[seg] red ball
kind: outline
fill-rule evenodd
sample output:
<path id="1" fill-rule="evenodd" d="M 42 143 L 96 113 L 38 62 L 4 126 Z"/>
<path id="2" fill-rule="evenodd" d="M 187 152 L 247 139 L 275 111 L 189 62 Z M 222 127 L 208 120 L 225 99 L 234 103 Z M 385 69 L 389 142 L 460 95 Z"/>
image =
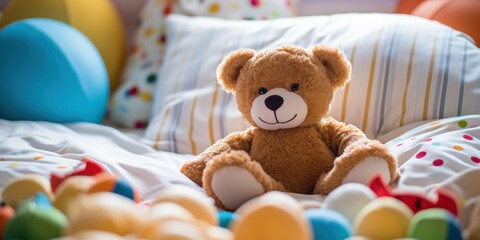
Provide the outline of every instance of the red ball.
<path id="1" fill-rule="evenodd" d="M 440 22 L 457 30 L 465 33 L 474 39 L 478 47 L 480 47 L 480 0 L 430 0 L 424 2 L 414 9 L 411 14 Z"/>

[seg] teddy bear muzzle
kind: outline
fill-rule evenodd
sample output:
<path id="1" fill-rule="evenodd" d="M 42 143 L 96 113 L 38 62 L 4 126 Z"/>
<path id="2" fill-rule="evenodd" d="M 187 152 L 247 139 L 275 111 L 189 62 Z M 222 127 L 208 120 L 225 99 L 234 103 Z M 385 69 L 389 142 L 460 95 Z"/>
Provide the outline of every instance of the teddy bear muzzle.
<path id="1" fill-rule="evenodd" d="M 267 91 L 267 92 L 256 97 L 252 104 L 251 114 L 254 121 L 260 128 L 267 130 L 272 130 L 292 128 L 296 127 L 303 123 L 308 113 L 308 107 L 302 97 L 296 93 L 287 90 L 279 87 Z"/>

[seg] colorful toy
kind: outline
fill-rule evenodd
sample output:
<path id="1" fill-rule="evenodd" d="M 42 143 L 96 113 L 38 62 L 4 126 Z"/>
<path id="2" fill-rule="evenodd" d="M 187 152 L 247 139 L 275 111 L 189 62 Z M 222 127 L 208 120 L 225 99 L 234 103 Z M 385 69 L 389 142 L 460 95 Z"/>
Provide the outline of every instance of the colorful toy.
<path id="1" fill-rule="evenodd" d="M 62 123 L 82 121 L 100 123 L 105 115 L 108 98 L 108 78 L 104 64 L 96 48 L 81 32 L 66 24 L 57 21 L 46 19 L 27 19 L 12 24 L 0 30 L 0 51 L 3 55 L 0 59 L 0 102 L 9 103 L 0 105 L 0 118 L 11 120 L 22 120 L 45 121 Z"/>
<path id="2" fill-rule="evenodd" d="M 227 229 L 229 228 L 231 223 L 239 219 L 238 215 L 233 212 L 225 211 L 220 211 L 218 212 L 219 226 L 220 226 Z"/>
<path id="3" fill-rule="evenodd" d="M 79 196 L 74 203 L 76 207 L 69 209 L 69 217 L 70 223 L 65 231 L 66 235 L 70 235 L 85 231 L 96 230 L 101 231 L 105 231 L 117 234 L 123 236 L 134 233 L 144 225 L 145 219 L 138 210 L 134 201 L 110 192 L 100 192 Z"/>
<path id="4" fill-rule="evenodd" d="M 374 193 L 375 192 L 378 197 L 393 197 L 400 200 L 404 203 L 415 213 L 425 209 L 434 208 L 442 208 L 447 210 L 455 216 L 458 216 L 458 204 L 454 196 L 449 192 L 445 190 L 441 189 L 437 189 L 437 199 L 435 202 L 429 199 L 423 194 L 415 192 L 394 192 L 385 184 L 380 176 L 375 176 L 370 183 L 370 187 Z"/>
<path id="5" fill-rule="evenodd" d="M 365 206 L 358 214 L 354 223 L 355 235 L 375 239 L 397 239 L 406 237 L 409 224 L 413 216 L 413 212 L 402 202 L 394 198 L 388 197 L 382 197 L 384 198 L 379 198 Z"/>
<path id="6" fill-rule="evenodd" d="M 224 240 L 233 239 L 233 236 L 231 232 L 216 226 L 211 225 L 200 219 L 196 219 L 190 211 L 175 203 L 166 201 L 154 204 L 148 211 L 146 226 L 136 235 L 140 238 L 147 239 L 218 239 Z"/>
<path id="7" fill-rule="evenodd" d="M 70 207 L 71 206 L 75 207 L 74 200 L 80 196 L 87 193 L 88 191 L 95 182 L 95 178 L 88 176 L 73 176 L 66 179 L 60 184 L 55 193 L 56 194 L 56 198 L 53 206 L 62 212 L 67 216 L 69 216 L 68 212 Z"/>
<path id="8" fill-rule="evenodd" d="M 126 42 L 122 22 L 116 9 L 109 0 L 83 1 L 55 0 L 38 0 L 34 1 L 10 0 L 3 12 L 0 22 L 0 28 L 19 20 L 29 18 L 47 18 L 56 20 L 70 25 L 78 30 L 88 37 L 98 50 L 105 63 L 108 74 L 110 78 L 110 86 L 112 90 L 118 85 L 120 75 L 125 58 Z M 78 47 L 81 51 L 81 46 L 77 46 L 79 39 L 64 39 L 74 45 L 69 47 Z M 95 77 L 90 81 L 99 81 L 97 84 L 103 85 L 104 78 Z M 86 61 L 91 61 L 87 55 L 83 55 Z M 60 32 L 56 34 L 66 34 Z"/>
<path id="9" fill-rule="evenodd" d="M 124 180 L 120 179 L 115 176 L 108 173 L 104 173 L 96 176 L 95 178 L 95 182 L 90 188 L 87 193 L 104 192 L 112 192 L 130 199 L 138 203 L 141 201 L 141 197 L 138 191 L 132 186 Z"/>
<path id="10" fill-rule="evenodd" d="M 58 186 L 66 179 L 73 176 L 94 176 L 105 172 L 104 168 L 97 162 L 94 160 L 88 157 L 83 157 L 82 162 L 86 165 L 82 168 L 79 168 L 71 172 L 64 175 L 60 175 L 56 173 L 52 173 L 50 177 L 50 181 L 52 192 L 56 192 Z"/>
<path id="11" fill-rule="evenodd" d="M 307 209 L 305 212 L 305 216 L 308 220 L 313 233 L 313 239 L 316 240 L 328 239 L 331 240 L 343 240 L 351 236 L 352 232 L 352 228 L 351 224 L 347 218 L 341 214 L 335 211 L 328 209 Z"/>
<path id="12" fill-rule="evenodd" d="M 49 183 L 47 179 L 40 175 L 34 174 L 25 174 L 14 179 L 9 183 L 5 187 L 1 195 L 3 200 L 6 204 L 16 208 L 24 201 L 34 196 L 40 192 L 45 194 L 50 200 L 55 199 L 50 189 Z"/>
<path id="13" fill-rule="evenodd" d="M 359 211 L 376 198 L 375 193 L 365 185 L 357 183 L 348 183 L 341 186 L 331 192 L 325 199 L 324 203 L 322 204 L 322 208 L 330 209 L 338 212 L 342 214 L 353 224 L 354 221 Z"/>
<path id="14" fill-rule="evenodd" d="M 5 229 L 7 224 L 13 217 L 15 213 L 15 212 L 12 207 L 11 207 L 7 205 L 3 202 L 1 202 L 0 205 L 0 239 L 3 239 Z"/>
<path id="15" fill-rule="evenodd" d="M 172 220 L 185 222 L 188 223 L 193 223 L 195 220 L 194 216 L 187 210 L 181 206 L 175 203 L 171 202 L 161 202 L 150 207 L 148 211 L 148 217 L 146 225 L 141 229 L 137 235 L 142 238 L 147 239 L 158 239 L 159 235 L 161 235 L 163 230 L 162 223 Z"/>
<path id="16" fill-rule="evenodd" d="M 231 228 L 234 234 L 234 239 L 239 240 L 261 239 L 264 240 L 290 239 L 303 240 L 311 239 L 312 236 L 309 228 L 309 224 L 304 217 L 301 205 L 294 199 L 285 193 L 273 191 L 251 200 L 242 205 L 237 211 L 239 219 L 232 222 Z"/>
<path id="17" fill-rule="evenodd" d="M 455 217 L 451 213 L 444 209 L 438 208 L 432 208 L 420 211 L 412 218 L 408 231 L 408 237 L 413 239 L 430 240 L 461 240 L 463 239 L 461 226 Z"/>
<path id="18" fill-rule="evenodd" d="M 49 202 L 48 197 L 42 193 L 23 202 L 17 209 L 15 216 L 9 221 L 5 230 L 4 237 L 6 239 L 20 239 L 25 240 L 48 239 L 56 238 L 61 236 L 63 231 L 68 226 L 68 220 L 60 211 L 52 207 Z"/>
<path id="19" fill-rule="evenodd" d="M 218 226 L 217 210 L 205 196 L 196 191 L 186 187 L 177 187 L 170 189 L 166 189 L 158 193 L 153 203 L 153 205 L 160 203 L 168 202 L 172 202 L 181 206 L 189 211 L 196 219 L 201 220 L 212 226 Z"/>
<path id="20" fill-rule="evenodd" d="M 238 109 L 252 126 L 245 131 L 233 133 L 218 141 L 194 159 L 185 163 L 181 170 L 186 176 L 205 189 L 206 193 L 215 200 L 217 207 L 233 211 L 246 201 L 263 193 L 274 190 L 307 194 L 327 194 L 342 184 L 352 182 L 367 183 L 373 175 L 380 173 L 389 181 L 394 181 L 398 177 L 397 162 L 386 146 L 378 141 L 368 139 L 360 129 L 327 117 L 335 91 L 345 85 L 350 79 L 351 64 L 340 49 L 317 45 L 310 51 L 289 45 L 259 52 L 249 49 L 240 49 L 229 54 L 220 65 L 217 72 L 219 84 L 227 91 L 236 95 Z"/>

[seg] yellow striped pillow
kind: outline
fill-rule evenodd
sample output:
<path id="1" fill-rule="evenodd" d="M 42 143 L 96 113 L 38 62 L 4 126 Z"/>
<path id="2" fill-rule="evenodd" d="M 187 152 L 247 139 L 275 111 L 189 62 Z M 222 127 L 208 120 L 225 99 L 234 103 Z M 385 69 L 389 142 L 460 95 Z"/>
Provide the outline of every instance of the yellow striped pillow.
<path id="1" fill-rule="evenodd" d="M 252 48 L 258 50 L 288 43 L 308 48 L 319 43 L 325 43 L 343 50 L 353 65 L 351 83 L 336 93 L 330 115 L 339 120 L 354 124 L 363 130 L 371 138 L 384 134 L 403 125 L 418 121 L 480 112 L 480 51 L 467 36 L 439 23 L 411 16 L 382 14 L 341 14 L 341 15 L 307 17 L 261 21 L 231 21 L 200 17 L 170 16 L 167 21 L 167 35 L 169 39 L 164 63 L 158 73 L 160 77 L 155 93 L 153 116 L 145 136 L 149 143 L 157 149 L 182 153 L 197 154 L 229 133 L 245 129 L 248 125 L 237 110 L 234 96 L 223 91 L 216 82 L 216 68 L 225 55 L 239 48 Z"/>

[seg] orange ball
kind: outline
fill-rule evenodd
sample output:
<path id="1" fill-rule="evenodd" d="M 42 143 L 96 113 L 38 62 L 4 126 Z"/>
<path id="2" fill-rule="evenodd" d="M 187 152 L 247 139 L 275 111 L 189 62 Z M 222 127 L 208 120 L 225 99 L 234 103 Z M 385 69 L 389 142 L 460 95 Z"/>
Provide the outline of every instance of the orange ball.
<path id="1" fill-rule="evenodd" d="M 414 9 L 411 14 L 440 22 L 457 30 L 466 33 L 475 40 L 477 46 L 480 47 L 480 0 L 430 0 L 424 2 Z"/>

